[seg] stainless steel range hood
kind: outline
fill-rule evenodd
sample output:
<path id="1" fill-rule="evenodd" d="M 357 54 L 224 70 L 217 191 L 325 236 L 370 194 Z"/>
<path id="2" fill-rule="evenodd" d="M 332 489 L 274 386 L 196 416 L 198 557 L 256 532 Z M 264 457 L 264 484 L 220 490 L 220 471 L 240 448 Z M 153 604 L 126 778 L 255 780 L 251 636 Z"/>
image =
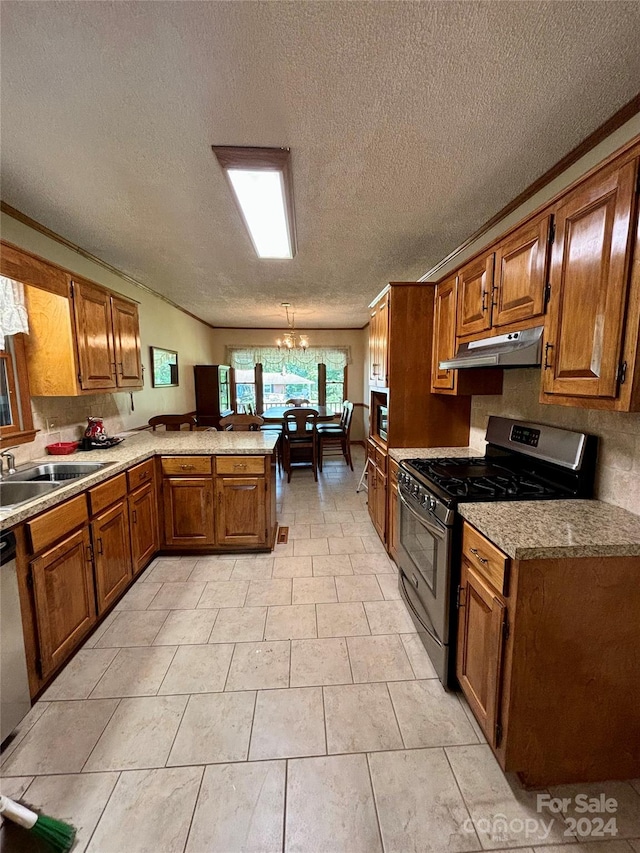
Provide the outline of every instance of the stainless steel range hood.
<path id="1" fill-rule="evenodd" d="M 543 326 L 461 344 L 456 356 L 450 360 L 439 362 L 440 369 L 455 369 L 489 367 L 514 367 L 535 366 L 541 363 Z"/>

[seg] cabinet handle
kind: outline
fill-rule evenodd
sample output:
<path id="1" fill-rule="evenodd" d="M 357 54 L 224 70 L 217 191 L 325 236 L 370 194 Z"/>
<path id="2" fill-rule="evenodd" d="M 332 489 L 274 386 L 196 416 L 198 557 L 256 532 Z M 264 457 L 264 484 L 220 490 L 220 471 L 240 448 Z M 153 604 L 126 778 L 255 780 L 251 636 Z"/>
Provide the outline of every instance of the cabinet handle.
<path id="1" fill-rule="evenodd" d="M 195 466 L 192 464 L 181 464 L 180 466 L 181 470 L 193 470 Z"/>
<path id="2" fill-rule="evenodd" d="M 543 364 L 544 370 L 552 368 L 552 364 L 548 361 L 549 351 L 553 349 L 553 345 L 549 343 L 545 343 L 545 350 L 544 365 Z"/>
<path id="3" fill-rule="evenodd" d="M 140 473 L 139 474 L 139 480 L 141 480 L 145 479 L 149 476 L 149 472 L 148 471 L 144 471 Z"/>
<path id="4" fill-rule="evenodd" d="M 98 545 L 98 554 L 101 555 L 104 553 L 103 548 L 103 544 L 102 539 L 100 536 L 97 541 Z"/>
<path id="5" fill-rule="evenodd" d="M 487 291 L 483 289 L 482 294 L 482 311 L 483 313 L 487 311 Z"/>
<path id="6" fill-rule="evenodd" d="M 478 550 L 474 548 L 471 548 L 470 551 L 478 560 L 480 562 L 483 564 L 488 564 L 489 561 L 481 556 Z"/>
<path id="7" fill-rule="evenodd" d="M 112 368 L 112 374 L 117 376 L 116 362 L 110 362 L 110 364 Z"/>
<path id="8" fill-rule="evenodd" d="M 379 375 L 379 364 L 377 363 L 373 363 L 372 366 L 372 375 L 375 377 Z"/>
<path id="9" fill-rule="evenodd" d="M 86 561 L 89 562 L 93 562 L 93 549 L 91 545 L 87 545 L 86 548 Z"/>
<path id="10" fill-rule="evenodd" d="M 137 511 L 134 509 L 132 513 L 132 519 L 134 524 L 137 524 Z"/>
<path id="11" fill-rule="evenodd" d="M 234 470 L 236 469 L 240 470 L 244 470 L 248 467 L 246 463 L 235 463 L 233 466 Z"/>
<path id="12" fill-rule="evenodd" d="M 463 593 L 465 592 L 464 588 L 460 585 L 458 585 L 457 588 L 456 606 L 458 610 L 459 609 L 465 606 L 463 598 Z"/>
<path id="13" fill-rule="evenodd" d="M 116 364 L 116 368 L 120 367 L 119 368 L 120 377 L 121 376 L 123 376 L 123 362 L 119 362 Z"/>

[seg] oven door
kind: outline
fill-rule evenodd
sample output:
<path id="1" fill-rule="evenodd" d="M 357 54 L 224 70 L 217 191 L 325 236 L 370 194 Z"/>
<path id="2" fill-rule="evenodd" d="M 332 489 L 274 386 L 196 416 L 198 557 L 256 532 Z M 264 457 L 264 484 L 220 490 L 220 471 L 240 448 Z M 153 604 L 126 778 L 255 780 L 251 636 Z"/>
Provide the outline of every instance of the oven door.
<path id="1" fill-rule="evenodd" d="M 434 631 L 436 640 L 446 645 L 449 641 L 449 622 L 451 570 L 450 566 L 453 529 L 444 525 L 432 515 L 414 507 L 400 490 L 399 495 L 400 519 L 399 564 L 405 576 L 413 586 L 412 595 L 414 607 L 421 604 L 426 613 L 425 625 Z"/>

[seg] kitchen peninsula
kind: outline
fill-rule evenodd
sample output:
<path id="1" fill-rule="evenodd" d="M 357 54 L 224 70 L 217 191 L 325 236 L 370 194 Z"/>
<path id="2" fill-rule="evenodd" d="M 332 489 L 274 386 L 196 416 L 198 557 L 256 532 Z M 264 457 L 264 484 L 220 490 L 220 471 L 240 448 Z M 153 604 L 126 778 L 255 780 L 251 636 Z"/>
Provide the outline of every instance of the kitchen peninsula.
<path id="1" fill-rule="evenodd" d="M 276 532 L 275 445 L 278 437 L 266 432 L 184 432 L 133 433 L 118 447 L 67 456 L 61 462 L 106 462 L 102 469 L 62 484 L 42 497 L 11 507 L 4 507 L 0 521 L 3 530 L 12 530 L 16 536 L 18 577 L 31 695 L 38 693 L 128 589 L 132 582 L 157 554 L 218 554 L 272 550 Z M 40 465 L 37 460 L 18 470 L 13 480 Z"/>

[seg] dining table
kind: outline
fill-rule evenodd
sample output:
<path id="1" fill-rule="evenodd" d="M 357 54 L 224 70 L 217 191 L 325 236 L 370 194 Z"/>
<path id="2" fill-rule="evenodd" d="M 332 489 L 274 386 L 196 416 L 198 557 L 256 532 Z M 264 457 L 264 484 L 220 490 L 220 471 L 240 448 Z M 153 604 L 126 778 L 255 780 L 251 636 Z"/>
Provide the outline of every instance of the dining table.
<path id="1" fill-rule="evenodd" d="M 283 423 L 285 412 L 295 408 L 308 409 L 313 409 L 318 412 L 317 422 L 322 423 L 339 419 L 340 414 L 334 412 L 330 407 L 315 405 L 310 405 L 299 407 L 295 407 L 291 405 L 284 405 L 286 406 L 271 407 L 265 410 L 261 416 L 267 424 Z"/>

